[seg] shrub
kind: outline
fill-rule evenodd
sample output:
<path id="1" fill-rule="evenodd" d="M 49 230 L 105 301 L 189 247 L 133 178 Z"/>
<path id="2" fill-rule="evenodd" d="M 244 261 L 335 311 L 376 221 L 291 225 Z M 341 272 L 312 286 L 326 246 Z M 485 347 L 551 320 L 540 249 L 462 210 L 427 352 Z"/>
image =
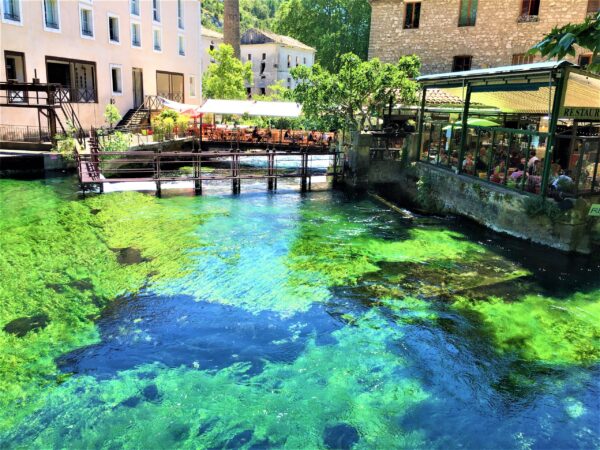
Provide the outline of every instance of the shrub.
<path id="1" fill-rule="evenodd" d="M 537 196 L 533 197 L 530 197 L 524 200 L 524 206 L 526 214 L 531 217 L 541 216 L 545 216 L 549 218 L 553 223 L 559 218 L 562 213 L 561 211 L 553 200 L 549 200 L 541 196 Z"/>
<path id="2" fill-rule="evenodd" d="M 112 129 L 113 125 L 114 124 L 118 123 L 122 118 L 122 117 L 115 105 L 111 104 L 107 104 L 105 108 L 104 116 L 106 121 Z"/>

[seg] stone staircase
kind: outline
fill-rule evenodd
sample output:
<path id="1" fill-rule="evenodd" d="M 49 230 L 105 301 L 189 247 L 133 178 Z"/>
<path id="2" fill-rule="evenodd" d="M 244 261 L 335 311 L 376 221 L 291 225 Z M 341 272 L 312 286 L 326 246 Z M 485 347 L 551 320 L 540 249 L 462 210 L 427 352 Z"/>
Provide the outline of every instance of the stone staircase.
<path id="1" fill-rule="evenodd" d="M 149 110 L 143 107 L 136 109 L 130 109 L 116 126 L 117 129 L 127 129 L 143 127 L 149 124 Z"/>

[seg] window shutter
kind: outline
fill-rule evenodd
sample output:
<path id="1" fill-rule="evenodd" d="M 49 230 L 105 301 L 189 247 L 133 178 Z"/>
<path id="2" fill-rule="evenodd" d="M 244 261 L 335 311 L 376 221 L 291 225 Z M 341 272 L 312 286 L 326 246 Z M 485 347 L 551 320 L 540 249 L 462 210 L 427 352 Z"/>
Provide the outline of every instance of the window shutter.
<path id="1" fill-rule="evenodd" d="M 531 4 L 531 0 L 523 0 L 522 4 L 522 8 L 521 15 L 529 15 L 530 8 Z"/>
<path id="2" fill-rule="evenodd" d="M 588 3 L 588 13 L 594 13 L 600 11 L 600 0 L 589 0 Z"/>

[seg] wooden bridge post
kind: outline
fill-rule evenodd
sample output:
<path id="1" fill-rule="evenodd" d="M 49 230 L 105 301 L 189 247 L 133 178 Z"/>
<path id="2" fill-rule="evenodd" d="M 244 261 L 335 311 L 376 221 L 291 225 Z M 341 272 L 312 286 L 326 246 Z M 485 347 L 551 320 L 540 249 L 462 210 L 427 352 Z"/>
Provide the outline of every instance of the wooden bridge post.
<path id="1" fill-rule="evenodd" d="M 160 179 L 161 175 L 160 166 L 160 153 L 156 153 L 155 156 L 155 169 L 156 195 L 157 197 L 161 197 L 162 193 L 161 188 L 161 183 Z"/>
<path id="2" fill-rule="evenodd" d="M 267 171 L 268 181 L 268 190 L 271 190 L 270 191 L 274 189 L 274 162 L 275 156 L 273 152 L 269 152 L 268 157 L 267 155 L 268 161 L 268 167 Z"/>
<path id="3" fill-rule="evenodd" d="M 199 155 L 195 158 L 194 169 L 194 186 L 195 194 L 198 195 L 202 195 L 202 183 L 201 174 L 202 176 L 201 156 Z"/>
<path id="4" fill-rule="evenodd" d="M 301 191 L 306 193 L 307 189 L 307 175 L 308 155 L 304 150 L 301 154 Z"/>

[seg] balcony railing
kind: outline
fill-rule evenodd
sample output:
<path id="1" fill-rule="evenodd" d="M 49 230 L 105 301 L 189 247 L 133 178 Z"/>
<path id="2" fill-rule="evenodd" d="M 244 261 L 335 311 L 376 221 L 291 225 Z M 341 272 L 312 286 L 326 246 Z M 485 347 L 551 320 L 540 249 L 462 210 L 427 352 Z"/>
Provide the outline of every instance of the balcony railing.
<path id="1" fill-rule="evenodd" d="M 137 47 L 141 47 L 141 41 L 138 39 L 133 39 L 132 42 L 132 46 Z"/>
<path id="2" fill-rule="evenodd" d="M 47 21 L 45 21 L 45 24 L 46 28 L 53 29 L 59 30 L 59 24 L 55 22 Z"/>
<path id="3" fill-rule="evenodd" d="M 93 31 L 89 29 L 82 29 L 81 34 L 82 32 L 82 35 L 90 37 L 93 37 Z"/>
<path id="4" fill-rule="evenodd" d="M 96 90 L 92 89 L 81 88 L 61 87 L 56 92 L 56 101 L 66 103 L 93 103 L 97 102 L 97 95 Z"/>
<path id="5" fill-rule="evenodd" d="M 165 98 L 172 101 L 179 102 L 181 102 L 180 103 L 184 101 L 184 95 L 183 93 L 171 92 L 164 93 L 166 92 L 164 92 L 160 92 L 156 95 L 159 97 Z"/>
<path id="6" fill-rule="evenodd" d="M 51 141 L 50 133 L 47 127 L 29 126 L 7 125 L 0 125 L 0 141 L 9 142 L 34 142 L 38 143 Z"/>
<path id="7" fill-rule="evenodd" d="M 160 51 L 162 50 L 161 45 L 157 44 L 154 44 L 154 50 L 156 51 Z"/>
<path id="8" fill-rule="evenodd" d="M 15 21 L 16 22 L 20 22 L 20 15 L 18 14 L 7 12 L 6 11 L 3 15 L 5 20 Z"/>

